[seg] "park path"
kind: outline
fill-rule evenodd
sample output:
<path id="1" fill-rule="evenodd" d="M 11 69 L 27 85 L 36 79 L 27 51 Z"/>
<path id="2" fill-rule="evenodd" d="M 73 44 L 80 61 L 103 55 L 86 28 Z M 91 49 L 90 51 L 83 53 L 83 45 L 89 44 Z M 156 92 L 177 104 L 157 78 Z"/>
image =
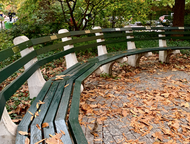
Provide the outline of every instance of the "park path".
<path id="1" fill-rule="evenodd" d="M 158 56 L 155 55 L 147 59 L 143 58 L 139 68 L 133 68 L 129 66 L 119 66 L 117 63 L 113 69 L 115 71 L 114 74 L 121 78 L 117 80 L 110 78 L 96 77 L 94 73 L 85 83 L 85 91 L 82 92 L 81 96 L 79 121 L 89 144 L 126 144 L 130 143 L 147 144 L 159 144 L 163 143 L 168 144 L 173 144 L 177 143 L 182 144 L 190 144 L 190 91 L 189 87 L 190 83 L 190 69 L 189 58 L 183 58 L 179 56 L 178 58 L 173 57 L 170 61 L 174 63 L 167 65 L 158 62 Z"/>

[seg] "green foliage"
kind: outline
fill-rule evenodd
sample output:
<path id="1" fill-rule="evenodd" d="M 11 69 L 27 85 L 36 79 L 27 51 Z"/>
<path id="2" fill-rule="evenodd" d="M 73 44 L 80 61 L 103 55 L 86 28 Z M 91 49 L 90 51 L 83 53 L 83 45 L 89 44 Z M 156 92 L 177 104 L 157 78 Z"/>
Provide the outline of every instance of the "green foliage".
<path id="1" fill-rule="evenodd" d="M 189 27 L 190 25 L 190 15 L 188 14 L 189 15 L 185 15 L 184 20 L 184 26 L 185 26 Z"/>
<path id="2" fill-rule="evenodd" d="M 28 0 L 27 1 L 26 0 L 18 11 L 18 15 L 19 19 L 15 24 L 15 25 L 12 30 L 12 35 L 16 36 L 15 37 L 21 34 L 23 34 L 30 38 L 34 38 L 44 36 L 53 34 L 58 32 L 58 30 L 64 27 L 65 23 L 63 20 L 62 10 L 61 10 L 60 6 L 56 3 L 54 3 L 50 0 L 37 0 L 36 4 L 32 1 Z"/>

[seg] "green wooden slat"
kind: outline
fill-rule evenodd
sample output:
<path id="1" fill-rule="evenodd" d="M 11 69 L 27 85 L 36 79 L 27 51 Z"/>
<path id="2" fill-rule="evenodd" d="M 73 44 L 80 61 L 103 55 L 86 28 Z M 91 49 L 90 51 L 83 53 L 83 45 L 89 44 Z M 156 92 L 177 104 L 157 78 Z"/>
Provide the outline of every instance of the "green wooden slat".
<path id="1" fill-rule="evenodd" d="M 24 65 L 31 60 L 36 57 L 36 53 L 37 52 L 33 51 L 23 57 L 14 62 L 8 66 L 2 69 L 0 72 L 1 77 L 0 78 L 0 83 L 4 81 L 5 80 L 19 69 Z"/>
<path id="2" fill-rule="evenodd" d="M 59 43 L 52 45 L 46 46 L 40 49 L 37 49 L 36 51 L 37 55 L 38 55 L 49 52 L 50 51 L 58 49 L 63 49 L 63 46 L 70 45 L 73 43 L 72 40 L 70 40 L 68 41 Z"/>
<path id="3" fill-rule="evenodd" d="M 14 55 L 14 51 L 13 53 L 12 49 L 8 48 L 10 49 L 7 49 L 0 51 L 0 62 L 13 55 Z"/>
<path id="4" fill-rule="evenodd" d="M 14 143 L 19 144 L 24 144 L 25 142 L 25 140 L 27 136 L 26 136 L 21 135 L 17 132 L 20 131 L 30 132 L 28 131 L 29 125 L 31 122 L 31 114 L 30 114 L 27 112 L 20 123 L 19 124 L 17 130 L 16 138 L 16 142 Z M 36 103 L 40 101 L 38 100 L 42 101 L 43 101 L 43 100 L 47 93 L 51 85 L 52 81 L 50 80 L 48 81 L 47 81 L 40 92 L 36 98 L 33 102 L 33 103 L 30 107 L 28 111 L 32 112 L 34 114 L 37 110 Z"/>
<path id="5" fill-rule="evenodd" d="M 90 30 L 76 31 L 72 31 L 70 32 L 71 36 L 75 36 L 82 35 L 91 34 L 98 33 L 102 32 L 102 29 L 98 29 L 94 30 Z"/>
<path id="6" fill-rule="evenodd" d="M 28 48 L 28 47 L 32 46 L 32 43 L 29 39 L 28 41 L 21 43 L 17 45 L 11 47 L 4 50 L 0 51 L 0 61 L 2 61 L 11 56 L 12 56 L 17 53 L 23 50 L 24 49 Z"/>
<path id="7" fill-rule="evenodd" d="M 69 32 L 65 32 L 67 33 L 53 35 L 51 36 L 47 36 L 33 39 L 31 39 L 32 43 L 35 45 L 48 42 L 59 39 L 61 38 L 70 36 L 70 33 Z"/>
<path id="8" fill-rule="evenodd" d="M 164 33 L 169 35 L 170 34 L 184 34 L 182 35 L 190 34 L 190 31 L 182 31 L 184 32 L 178 31 L 179 32 L 175 31 L 171 31 L 169 32 L 167 31 Z"/>
<path id="9" fill-rule="evenodd" d="M 84 78 L 83 80 L 90 75 L 88 74 L 96 70 L 100 65 L 96 65 L 98 64 L 95 65 L 89 69 L 81 76 L 75 81 L 75 83 L 73 95 L 71 105 L 69 117 L 69 125 L 71 133 L 73 137 L 74 142 L 77 144 L 88 144 L 84 134 L 78 121 L 79 108 L 80 98 L 80 90 L 81 82 L 83 81 L 78 80 L 79 78 L 80 80 L 82 76 Z"/>
<path id="10" fill-rule="evenodd" d="M 78 77 L 87 70 L 93 66 L 93 64 L 91 63 L 85 63 L 80 65 L 82 66 L 78 68 L 72 77 L 68 80 L 67 84 L 69 84 L 65 89 L 65 90 L 62 97 L 59 108 L 57 112 L 57 114 L 55 120 L 56 121 L 58 121 L 66 118 L 68 106 L 70 97 L 72 90 L 72 85 L 75 79 Z"/>
<path id="11" fill-rule="evenodd" d="M 51 85 L 52 81 L 52 79 L 55 79 L 53 78 L 51 79 L 45 83 L 44 87 L 42 89 L 35 100 L 34 101 L 30 108 L 29 109 L 30 112 L 35 113 L 37 109 L 36 107 L 36 103 L 40 101 L 39 100 L 43 101 L 44 98 Z M 26 113 L 25 116 L 20 123 L 17 129 L 17 131 L 26 131 L 28 132 L 29 125 L 30 123 L 31 115 L 28 113 Z M 72 72 L 76 70 L 78 66 L 82 65 L 79 63 L 78 63 L 74 65 L 68 69 L 61 73 L 60 74 L 60 75 L 64 75 L 68 73 L 68 72 Z M 17 133 L 16 142 L 16 144 L 21 144 L 21 143 L 25 144 L 24 143 L 26 136 L 23 136 Z M 68 139 L 67 141 L 69 141 Z"/>
<path id="12" fill-rule="evenodd" d="M 62 132 L 60 130 L 64 131 L 65 133 L 66 134 L 62 136 L 61 139 L 64 144 L 72 144 L 71 139 L 68 135 L 67 133 L 68 131 L 67 126 L 65 122 L 65 120 L 59 120 L 61 121 L 56 121 L 55 125 L 56 125 L 57 134 L 58 133 Z"/>
<path id="13" fill-rule="evenodd" d="M 98 36 L 87 37 L 78 39 L 73 39 L 73 44 L 80 43 L 81 42 L 85 42 L 95 40 L 104 38 L 104 36 L 102 35 Z"/>
<path id="14" fill-rule="evenodd" d="M 60 82 L 54 97 L 52 101 L 49 109 L 45 117 L 44 118 L 43 123 L 45 122 L 49 124 L 49 127 L 43 128 L 43 132 L 44 138 L 49 138 L 49 134 L 54 135 L 55 135 L 56 131 L 55 133 L 54 127 L 53 120 L 56 114 L 57 109 L 60 102 L 61 97 L 64 90 L 65 82 L 66 84 L 66 79 L 69 79 L 67 78 L 63 78 L 65 79 Z M 68 132 L 67 133 L 68 135 Z"/>
<path id="15" fill-rule="evenodd" d="M 40 127 L 42 124 L 42 122 L 50 105 L 50 103 L 51 103 L 57 89 L 59 82 L 55 81 L 55 83 L 54 81 L 46 96 L 44 100 L 42 101 L 46 103 L 42 105 L 41 105 L 40 109 L 41 111 L 39 112 L 39 116 L 36 117 L 33 121 L 30 127 L 31 134 L 30 139 L 32 144 L 33 144 L 43 139 L 42 135 L 42 131 L 37 128 L 36 125 L 38 124 Z"/>

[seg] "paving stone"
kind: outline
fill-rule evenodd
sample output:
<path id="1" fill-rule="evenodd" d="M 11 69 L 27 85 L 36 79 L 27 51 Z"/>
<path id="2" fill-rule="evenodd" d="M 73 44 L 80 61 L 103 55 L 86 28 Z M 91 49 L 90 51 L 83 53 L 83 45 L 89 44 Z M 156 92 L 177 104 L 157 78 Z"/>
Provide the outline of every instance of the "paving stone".
<path id="1" fill-rule="evenodd" d="M 107 127 L 107 128 L 110 133 L 110 134 L 115 136 L 118 135 L 122 135 L 122 134 L 119 129 L 116 129 L 118 128 L 114 125 L 110 123 L 109 123 Z"/>
<path id="2" fill-rule="evenodd" d="M 116 144 L 116 143 L 112 136 L 109 132 L 106 127 L 103 127 L 103 143 L 106 144 Z"/>
<path id="3" fill-rule="evenodd" d="M 84 135 L 86 133 L 86 129 L 85 125 L 81 125 L 81 127 L 83 131 Z M 83 117 L 82 120 L 82 122 L 86 123 L 88 120 L 88 118 L 87 117 Z"/>
<path id="4" fill-rule="evenodd" d="M 113 138 L 116 142 L 118 144 L 124 143 L 122 142 L 125 140 L 123 136 L 121 135 L 117 136 L 113 136 Z"/>
<path id="5" fill-rule="evenodd" d="M 95 137 L 94 140 L 94 144 L 102 144 L 103 138 L 103 129 L 102 125 L 98 125 L 97 131 L 98 137 Z"/>

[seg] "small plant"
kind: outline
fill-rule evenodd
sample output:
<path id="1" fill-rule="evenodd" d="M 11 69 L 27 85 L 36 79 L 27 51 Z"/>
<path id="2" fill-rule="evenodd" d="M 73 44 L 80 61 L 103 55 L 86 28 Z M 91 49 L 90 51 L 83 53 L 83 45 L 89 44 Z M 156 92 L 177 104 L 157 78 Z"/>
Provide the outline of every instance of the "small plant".
<path id="1" fill-rule="evenodd" d="M 110 75 L 106 73 L 102 73 L 101 75 L 100 73 L 100 77 L 106 78 L 110 78 L 111 76 Z"/>
<path id="2" fill-rule="evenodd" d="M 128 66 L 128 63 L 124 62 L 125 63 L 119 63 L 120 68 L 121 67 Z"/>

